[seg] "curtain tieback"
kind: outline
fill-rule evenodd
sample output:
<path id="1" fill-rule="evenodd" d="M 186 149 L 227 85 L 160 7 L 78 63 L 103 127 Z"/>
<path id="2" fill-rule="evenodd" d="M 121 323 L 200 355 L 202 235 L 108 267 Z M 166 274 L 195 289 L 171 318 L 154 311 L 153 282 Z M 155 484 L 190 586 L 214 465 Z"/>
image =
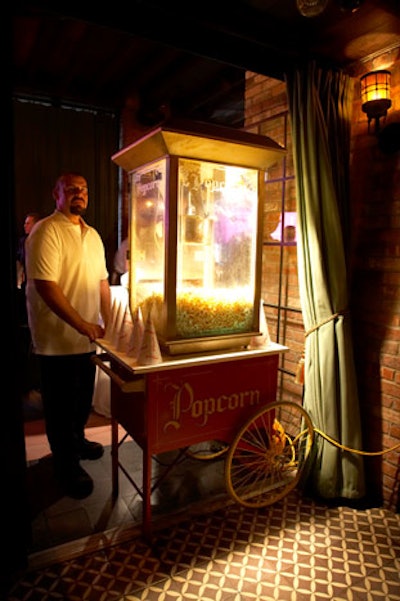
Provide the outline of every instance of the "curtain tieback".
<path id="1" fill-rule="evenodd" d="M 305 333 L 305 337 L 309 336 L 312 333 L 318 329 L 323 325 L 324 325 L 329 322 L 336 319 L 340 316 L 344 316 L 348 314 L 348 310 L 343 310 L 345 311 L 339 311 L 333 314 L 319 323 L 315 325 L 307 331 Z"/>
<path id="2" fill-rule="evenodd" d="M 295 384 L 304 384 L 304 374 L 305 354 L 304 349 L 298 363 L 295 376 Z M 317 324 L 311 328 L 305 333 L 305 337 L 306 337 L 323 325 L 339 317 L 339 316 L 343 316 L 347 314 L 348 310 L 340 311 L 333 314 L 321 322 Z"/>

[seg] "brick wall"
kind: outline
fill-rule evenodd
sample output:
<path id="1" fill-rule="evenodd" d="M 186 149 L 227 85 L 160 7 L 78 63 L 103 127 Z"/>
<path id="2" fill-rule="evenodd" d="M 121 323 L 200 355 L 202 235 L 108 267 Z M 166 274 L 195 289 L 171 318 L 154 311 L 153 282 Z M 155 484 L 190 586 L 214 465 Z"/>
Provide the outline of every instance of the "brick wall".
<path id="1" fill-rule="evenodd" d="M 353 267 L 352 311 L 354 323 L 356 364 L 359 380 L 359 393 L 363 411 L 364 448 L 372 451 L 390 448 L 400 442 L 400 151 L 387 154 L 381 150 L 378 137 L 373 133 L 368 134 L 367 118 L 361 109 L 359 77 L 356 78 L 355 87 L 352 134 L 351 177 L 351 198 L 353 213 L 352 249 Z M 400 452 L 399 448 L 394 452 L 366 459 L 368 486 L 382 497 L 385 506 L 399 511 Z M 392 105 L 381 127 L 395 122 L 400 123 L 400 51 L 398 49 L 365 63 L 361 75 L 371 70 L 387 68 L 391 71 Z"/>
<path id="2" fill-rule="evenodd" d="M 400 443 L 400 152 L 386 155 L 380 148 L 377 136 L 367 132 L 367 118 L 361 109 L 359 76 L 372 69 L 389 68 L 392 75 L 392 106 L 386 119 L 386 124 L 400 120 L 400 65 L 399 49 L 363 64 L 363 71 L 354 75 L 354 91 L 351 148 L 351 189 L 350 198 L 352 214 L 351 245 L 351 272 L 352 280 L 351 301 L 356 365 L 363 422 L 363 451 L 379 452 Z M 284 83 L 249 72 L 246 79 L 246 130 L 263 133 L 281 143 L 286 139 L 288 151 L 285 168 L 289 183 L 293 170 L 291 155 L 290 121 L 281 118 L 287 111 L 286 87 Z M 368 496 L 372 502 L 399 511 L 400 448 L 391 452 L 365 457 Z M 289 367 L 293 369 L 296 357 L 302 350 L 303 332 L 298 315 L 291 314 L 286 321 L 283 343 L 292 349 Z M 273 281 L 278 275 L 278 261 L 273 261 L 269 252 L 269 264 L 263 268 L 263 297 L 273 294 Z M 283 398 L 293 398 L 301 393 L 291 377 L 285 374 L 281 382 Z M 266 202 L 270 206 L 278 205 L 281 193 L 279 187 L 270 186 Z M 298 297 L 291 277 L 291 304 L 299 303 Z M 275 320 L 272 312 L 267 317 L 269 326 L 274 332 Z"/>

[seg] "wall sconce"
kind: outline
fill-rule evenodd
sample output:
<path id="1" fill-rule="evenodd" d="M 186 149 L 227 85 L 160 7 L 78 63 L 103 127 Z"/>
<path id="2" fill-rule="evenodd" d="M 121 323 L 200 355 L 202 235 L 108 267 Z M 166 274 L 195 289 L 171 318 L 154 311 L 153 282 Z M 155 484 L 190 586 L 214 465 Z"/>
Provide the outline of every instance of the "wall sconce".
<path id="1" fill-rule="evenodd" d="M 301 15 L 305 17 L 315 17 L 321 14 L 326 8 L 328 4 L 329 0 L 296 0 L 297 7 Z"/>
<path id="2" fill-rule="evenodd" d="M 375 118 L 375 133 L 379 132 L 379 118 L 386 117 L 387 111 L 391 107 L 390 90 L 390 71 L 384 70 L 379 70 L 368 73 L 361 77 L 360 81 L 361 85 L 361 92 L 362 110 L 368 115 L 368 133 L 370 130 L 370 121 Z"/>

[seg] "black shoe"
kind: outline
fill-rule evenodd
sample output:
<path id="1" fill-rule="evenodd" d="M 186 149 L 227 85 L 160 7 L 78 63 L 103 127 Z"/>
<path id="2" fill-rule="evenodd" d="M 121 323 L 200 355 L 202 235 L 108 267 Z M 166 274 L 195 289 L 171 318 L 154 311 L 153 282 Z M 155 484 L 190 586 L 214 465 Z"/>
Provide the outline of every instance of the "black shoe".
<path id="1" fill-rule="evenodd" d="M 59 473 L 58 478 L 60 485 L 66 495 L 76 499 L 82 499 L 88 497 L 93 491 L 94 486 L 92 478 L 89 475 L 81 466 L 79 466 L 72 471 L 67 471 L 64 473 Z"/>
<path id="2" fill-rule="evenodd" d="M 104 449 L 102 445 L 97 442 L 93 442 L 86 439 L 85 438 L 78 448 L 78 452 L 80 459 L 85 460 L 96 460 L 102 457 L 104 453 Z"/>

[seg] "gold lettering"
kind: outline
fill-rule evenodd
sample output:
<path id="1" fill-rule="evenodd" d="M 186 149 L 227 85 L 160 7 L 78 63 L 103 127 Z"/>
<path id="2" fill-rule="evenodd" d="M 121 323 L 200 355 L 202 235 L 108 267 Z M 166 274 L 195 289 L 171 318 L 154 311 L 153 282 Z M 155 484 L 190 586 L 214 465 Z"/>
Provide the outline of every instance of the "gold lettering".
<path id="1" fill-rule="evenodd" d="M 232 394 L 228 399 L 228 409 L 232 411 L 233 410 L 234 410 L 238 407 L 239 403 L 239 395 L 235 394 Z"/>
<path id="2" fill-rule="evenodd" d="M 191 410 L 191 414 L 194 419 L 201 417 L 203 413 L 203 403 L 201 400 L 197 400 L 192 403 Z"/>
<path id="3" fill-rule="evenodd" d="M 260 390 L 249 390 L 237 392 L 227 395 L 223 394 L 216 398 L 211 397 L 200 399 L 195 399 L 195 394 L 192 386 L 187 381 L 181 385 L 173 384 L 175 391 L 170 402 L 172 416 L 171 420 L 165 423 L 164 427 L 164 431 L 171 427 L 178 430 L 181 426 L 182 420 L 182 415 L 186 413 L 195 421 L 199 422 L 201 426 L 205 426 L 208 422 L 210 417 L 215 413 L 222 413 L 226 411 L 235 411 L 243 407 L 257 405 L 260 403 Z"/>
<path id="4" fill-rule="evenodd" d="M 172 412 L 172 421 L 166 423 L 163 429 L 167 429 L 170 425 L 176 427 L 174 423 L 178 423 L 180 428 L 181 414 L 190 411 L 193 401 L 193 390 L 190 384 L 187 382 L 180 386 L 174 384 L 173 387 L 176 391 L 171 399 L 170 404 Z M 183 396 L 186 391 L 186 398 Z"/>
<path id="5" fill-rule="evenodd" d="M 228 397 L 225 396 L 227 395 L 221 395 L 217 400 L 217 412 L 220 413 L 224 412 L 227 408 L 226 405 L 224 408 L 223 404 L 223 400 L 224 402 Z"/>

